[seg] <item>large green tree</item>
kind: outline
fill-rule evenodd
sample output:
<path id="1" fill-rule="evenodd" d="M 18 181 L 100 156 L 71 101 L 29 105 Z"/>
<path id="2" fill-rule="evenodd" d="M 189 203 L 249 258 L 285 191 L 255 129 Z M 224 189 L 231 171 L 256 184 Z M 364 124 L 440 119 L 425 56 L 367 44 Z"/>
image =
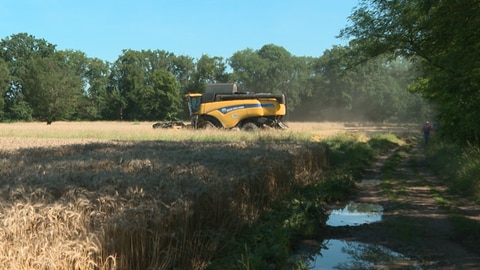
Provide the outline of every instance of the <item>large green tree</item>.
<path id="1" fill-rule="evenodd" d="M 349 57 L 350 48 L 336 46 L 331 49 L 324 52 L 324 55 L 315 60 L 313 75 L 311 79 L 314 85 L 314 96 L 313 101 L 317 110 L 320 115 L 325 114 L 329 115 L 330 120 L 339 120 L 343 118 L 342 114 L 352 109 L 352 101 L 353 90 L 356 86 L 353 77 L 355 73 L 351 67 L 351 57 Z"/>
<path id="2" fill-rule="evenodd" d="M 193 78 L 194 82 L 205 83 L 224 83 L 228 82 L 228 75 L 226 72 L 227 67 L 222 57 L 211 57 L 207 55 L 202 55 L 200 59 L 196 63 L 196 71 Z"/>
<path id="3" fill-rule="evenodd" d="M 271 44 L 263 46 L 261 49 L 256 51 L 249 49 L 237 52 L 229 59 L 229 63 L 233 70 L 232 78 L 239 84 L 242 89 L 249 91 L 259 92 L 282 93 L 287 94 L 288 106 L 289 110 L 294 110 L 295 106 L 300 103 L 300 95 L 311 90 L 307 88 L 306 79 L 310 71 L 306 58 L 297 58 L 291 55 L 287 50 L 282 47 Z"/>
<path id="4" fill-rule="evenodd" d="M 143 95 L 142 98 L 143 107 L 147 115 L 153 116 L 153 119 L 168 120 L 170 121 L 177 120 L 178 115 L 181 111 L 182 105 L 182 97 L 180 94 L 179 86 L 173 75 L 168 71 L 161 69 L 156 69 L 150 75 L 151 84 L 148 88 L 148 95 Z"/>
<path id="5" fill-rule="evenodd" d="M 42 57 L 32 58 L 28 66 L 22 75 L 24 79 L 22 83 L 25 99 L 33 110 L 33 117 L 50 123 L 57 120 L 70 120 L 76 111 L 82 88 L 82 81 L 81 77 L 76 75 L 76 65 L 72 65 L 67 54 L 59 52 L 49 57 Z"/>
<path id="6" fill-rule="evenodd" d="M 3 97 L 5 101 L 4 108 L 5 113 L 10 119 L 23 120 L 30 120 L 32 116 L 32 110 L 29 105 L 24 99 L 24 93 L 23 93 L 26 70 L 29 66 L 32 59 L 37 58 L 49 57 L 55 53 L 55 45 L 52 44 L 43 39 L 38 39 L 33 36 L 26 33 L 20 33 L 2 39 L 0 42 L 0 57 L 6 62 L 9 72 L 8 87 L 4 96 Z"/>
<path id="7" fill-rule="evenodd" d="M 166 69 L 168 71 L 173 74 L 179 84 L 180 89 L 181 93 L 185 93 L 192 89 L 192 77 L 195 72 L 195 63 L 192 57 L 180 55 L 173 58 L 173 64 L 170 68 Z"/>
<path id="8" fill-rule="evenodd" d="M 110 76 L 109 64 L 97 58 L 93 59 L 89 59 L 88 58 L 84 76 L 85 83 L 82 96 L 77 114 L 80 119 L 97 120 L 103 119 L 104 115 L 108 113 L 108 100 L 107 89 L 109 74 Z"/>
<path id="9" fill-rule="evenodd" d="M 188 87 L 184 88 L 182 93 L 194 92 L 199 93 L 204 92 L 206 84 L 211 83 L 225 83 L 229 82 L 229 75 L 226 71 L 227 67 L 227 64 L 222 57 L 211 57 L 205 54 L 200 57 L 195 64 L 195 68 L 190 77 Z"/>
<path id="10" fill-rule="evenodd" d="M 9 73 L 8 66 L 4 60 L 0 58 L 0 120 L 6 120 L 5 110 L 6 96 L 9 85 Z"/>
<path id="11" fill-rule="evenodd" d="M 351 44 L 359 53 L 368 58 L 384 54 L 401 55 L 415 62 L 420 67 L 422 72 L 410 89 L 421 94 L 436 104 L 441 127 L 440 132 L 448 139 L 464 143 L 469 141 L 480 145 L 480 124 L 478 120 L 480 110 L 480 0 L 427 1 L 423 0 L 395 0 L 391 1 L 375 0 L 368 1 L 363 0 L 350 17 L 353 24 L 342 31 L 341 36 L 349 38 L 353 38 Z"/>
<path id="12" fill-rule="evenodd" d="M 114 102 L 113 105 L 121 107 L 113 110 L 119 112 L 122 119 L 129 120 L 173 120 L 181 110 L 181 97 L 178 84 L 171 72 L 159 65 L 158 58 L 150 51 L 140 51 L 126 50 L 115 63 L 114 71 L 112 73 L 109 93 Z"/>

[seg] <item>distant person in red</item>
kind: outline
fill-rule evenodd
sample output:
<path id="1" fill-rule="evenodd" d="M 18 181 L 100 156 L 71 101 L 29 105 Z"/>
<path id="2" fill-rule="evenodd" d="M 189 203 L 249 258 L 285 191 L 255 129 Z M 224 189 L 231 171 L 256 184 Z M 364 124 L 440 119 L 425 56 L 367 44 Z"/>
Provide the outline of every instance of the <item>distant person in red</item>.
<path id="1" fill-rule="evenodd" d="M 434 130 L 432 126 L 430 125 L 429 121 L 426 121 L 422 128 L 423 135 L 425 144 L 428 144 L 430 133 L 430 132 Z"/>

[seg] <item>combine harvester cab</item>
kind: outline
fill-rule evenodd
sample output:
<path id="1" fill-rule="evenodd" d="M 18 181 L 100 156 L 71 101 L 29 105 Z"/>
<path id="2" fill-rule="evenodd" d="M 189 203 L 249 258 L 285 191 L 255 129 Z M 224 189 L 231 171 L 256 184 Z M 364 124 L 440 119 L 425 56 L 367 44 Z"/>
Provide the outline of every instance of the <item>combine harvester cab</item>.
<path id="1" fill-rule="evenodd" d="M 202 129 L 211 127 L 228 129 L 237 128 L 245 130 L 253 130 L 259 128 L 277 128 L 284 129 L 289 128 L 281 121 L 286 114 L 286 99 L 284 94 L 237 92 L 237 84 L 208 84 L 205 93 L 190 93 L 186 95 L 188 106 L 190 113 L 192 127 L 196 129 Z"/>

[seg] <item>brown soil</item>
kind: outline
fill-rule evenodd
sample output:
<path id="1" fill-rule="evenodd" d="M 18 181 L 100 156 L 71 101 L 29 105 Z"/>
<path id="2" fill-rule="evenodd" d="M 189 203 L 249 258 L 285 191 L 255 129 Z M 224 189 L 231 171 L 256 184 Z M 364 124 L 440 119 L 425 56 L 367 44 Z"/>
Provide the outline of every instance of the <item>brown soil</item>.
<path id="1" fill-rule="evenodd" d="M 480 211 L 479 206 L 465 200 L 452 197 L 447 193 L 447 189 L 443 182 L 432 174 L 425 164 L 425 158 L 422 151 L 424 146 L 420 145 L 415 147 L 398 167 L 391 181 L 393 187 L 390 188 L 399 196 L 393 198 L 382 192 L 380 181 L 374 181 L 383 178 L 379 170 L 389 154 L 381 157 L 378 161 L 366 174 L 358 186 L 358 192 L 353 200 L 356 202 L 375 203 L 382 205 L 384 209 L 382 222 L 353 227 L 334 227 L 329 229 L 328 238 L 355 241 L 381 245 L 400 253 L 416 261 L 424 269 L 480 269 L 480 249 L 467 245 L 454 239 L 452 226 L 448 218 L 449 213 L 459 214 L 480 221 Z M 437 202 L 432 194 L 433 190 L 449 202 L 450 207 L 446 208 Z"/>

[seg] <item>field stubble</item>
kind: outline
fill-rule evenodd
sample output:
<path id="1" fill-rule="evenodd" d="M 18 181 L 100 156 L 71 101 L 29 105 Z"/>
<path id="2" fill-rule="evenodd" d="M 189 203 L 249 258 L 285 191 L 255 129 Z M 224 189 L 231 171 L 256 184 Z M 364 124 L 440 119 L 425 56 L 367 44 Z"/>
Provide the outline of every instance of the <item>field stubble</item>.
<path id="1" fill-rule="evenodd" d="M 304 185 L 319 175 L 327 161 L 325 145 L 317 142 L 326 137 L 347 132 L 377 132 L 373 129 L 361 131 L 361 126 L 348 126 L 338 123 L 291 123 L 288 131 L 265 131 L 251 133 L 228 131 L 159 130 L 151 127 L 152 123 L 100 122 L 84 122 L 78 123 L 56 122 L 51 125 L 36 123 L 1 124 L 0 139 L 0 237 L 5 240 L 0 243 L 0 268 L 7 269 L 168 269 L 176 268 L 202 269 L 214 254 L 221 252 L 223 240 L 255 220 L 261 212 L 268 208 L 271 201 L 286 194 L 292 186 Z M 379 132 L 386 132 L 382 126 Z"/>

